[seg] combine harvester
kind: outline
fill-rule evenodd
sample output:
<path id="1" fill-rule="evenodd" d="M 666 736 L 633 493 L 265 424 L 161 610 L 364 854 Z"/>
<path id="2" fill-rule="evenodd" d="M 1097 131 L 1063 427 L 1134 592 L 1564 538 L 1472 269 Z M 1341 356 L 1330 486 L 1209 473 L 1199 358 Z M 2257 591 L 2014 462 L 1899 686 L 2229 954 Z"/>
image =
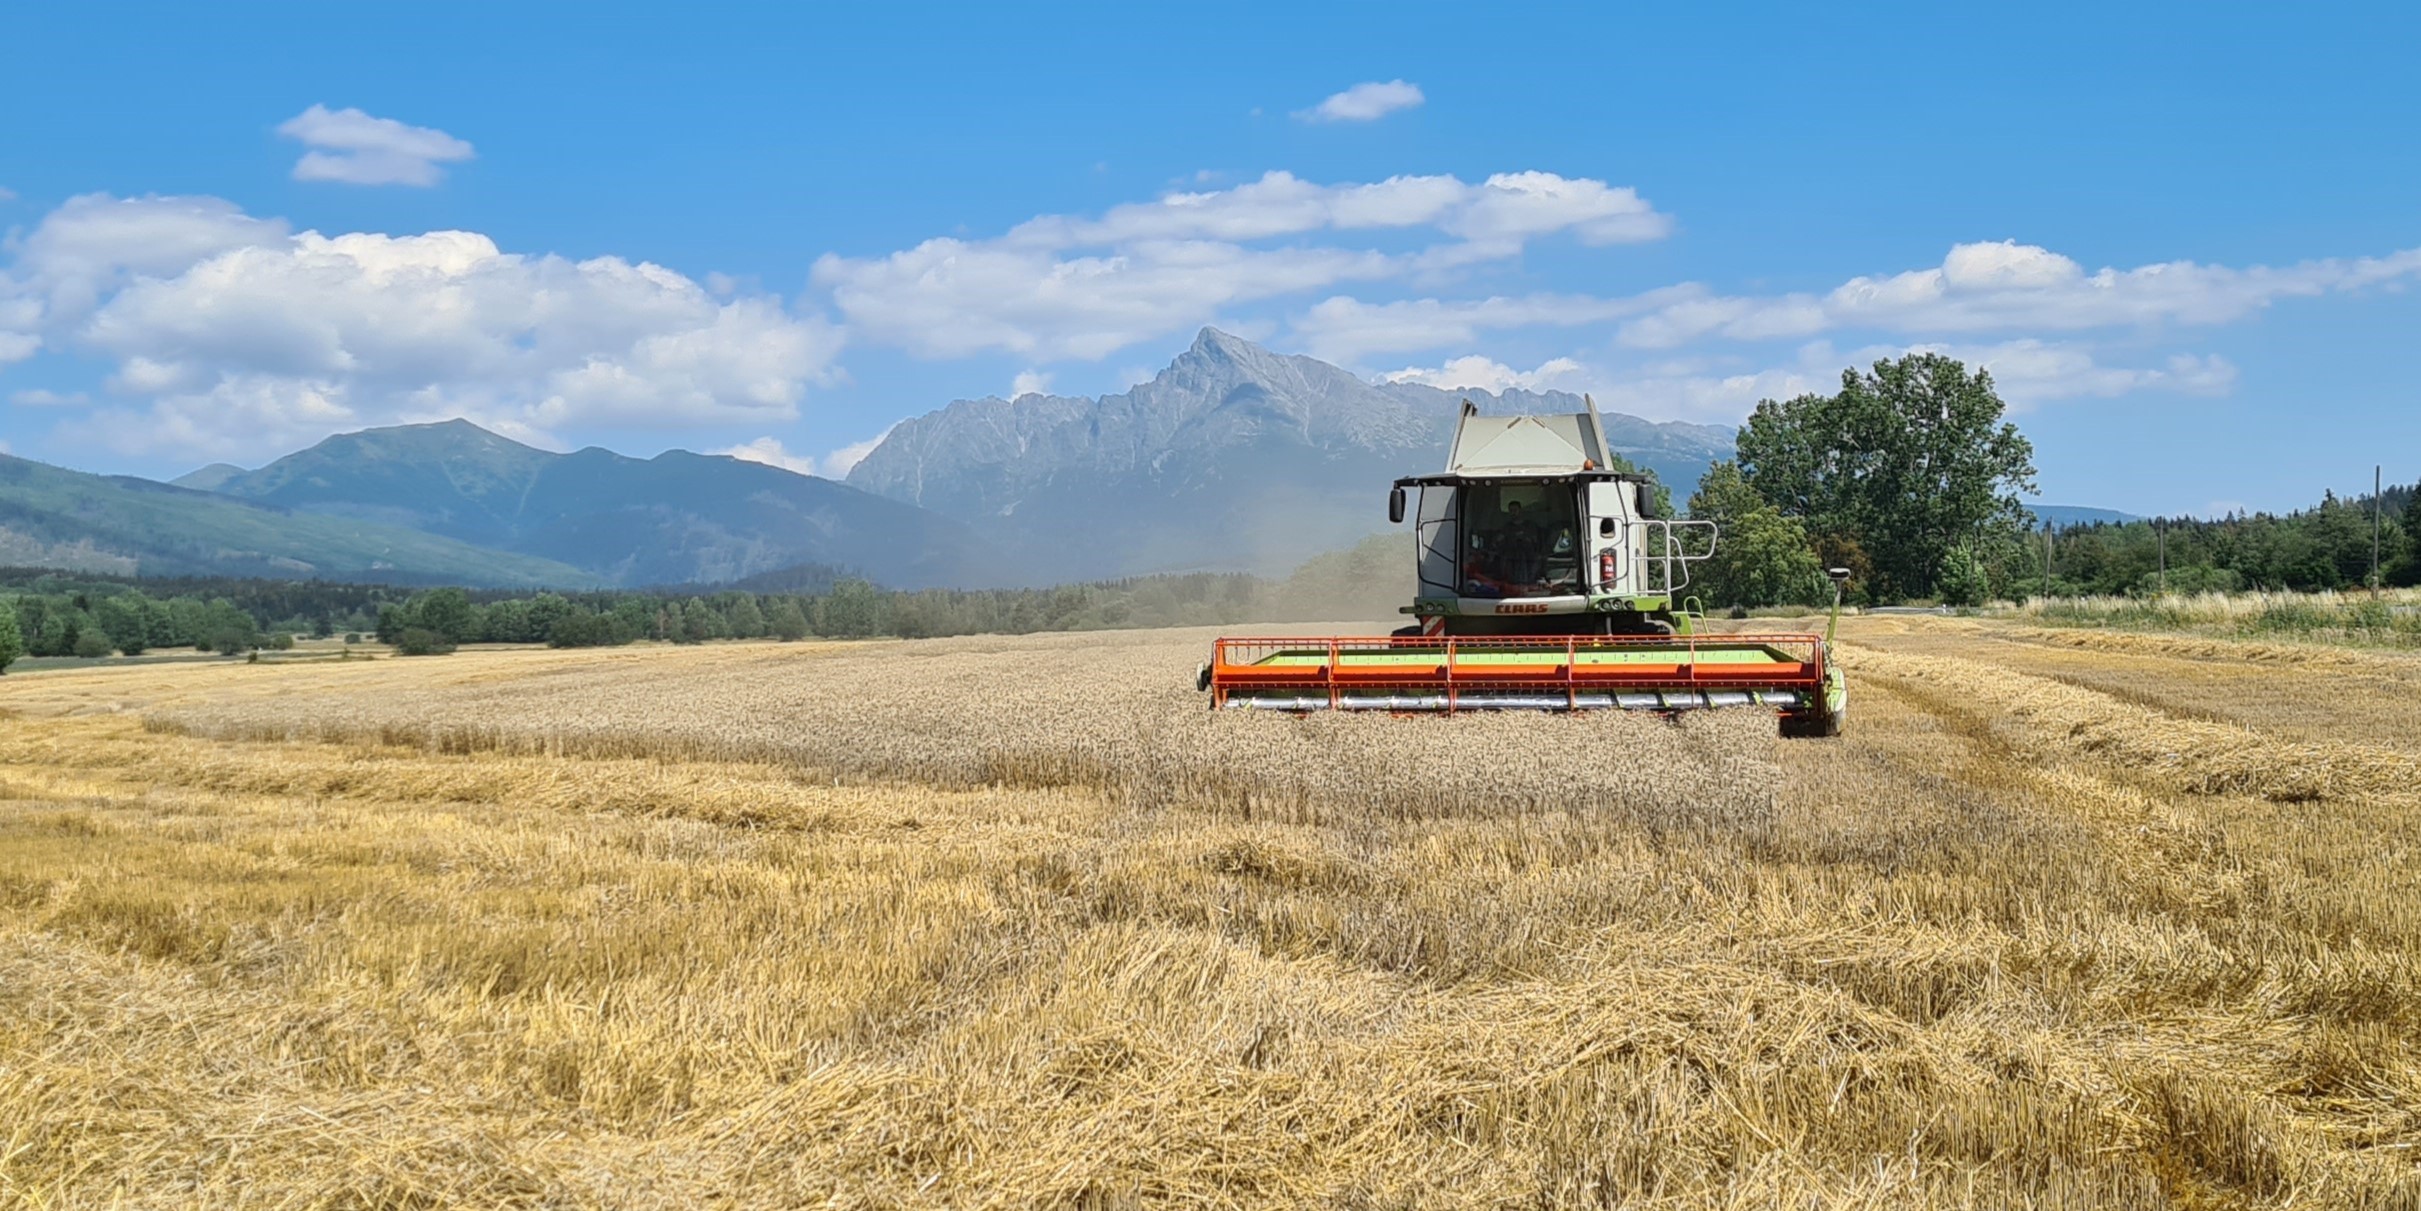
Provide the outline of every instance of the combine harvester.
<path id="1" fill-rule="evenodd" d="M 1720 707 L 1772 711 L 1784 736 L 1838 736 L 1846 703 L 1846 683 L 1829 658 L 1832 634 L 1701 634 L 1696 603 L 1676 596 L 1687 585 L 1688 565 L 1714 553 L 1715 523 L 1656 518 L 1648 476 L 1611 470 L 1601 421 L 1591 399 L 1584 415 L 1483 416 L 1465 400 L 1445 473 L 1397 480 L 1389 497 L 1389 520 L 1404 522 L 1408 490 L 1418 489 L 1417 556 L 1416 624 L 1384 637 L 1220 638 L 1197 680 L 1218 709 L 1418 711 L 1627 709 L 1665 713 Z M 1846 570 L 1833 569 L 1835 616 Z"/>

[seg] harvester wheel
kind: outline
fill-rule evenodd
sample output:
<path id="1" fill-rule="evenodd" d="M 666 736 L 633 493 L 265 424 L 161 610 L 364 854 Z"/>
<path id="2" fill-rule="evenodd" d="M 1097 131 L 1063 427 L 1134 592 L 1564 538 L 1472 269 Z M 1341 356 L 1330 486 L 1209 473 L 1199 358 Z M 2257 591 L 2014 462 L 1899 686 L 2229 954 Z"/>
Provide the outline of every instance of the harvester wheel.
<path id="1" fill-rule="evenodd" d="M 1392 637 L 1401 638 L 1421 637 L 1425 633 L 1422 626 L 1418 624 L 1414 624 L 1397 628 L 1390 632 Z"/>
<path id="2" fill-rule="evenodd" d="M 1207 692 L 1210 688 L 1212 677 L 1212 669 L 1210 664 L 1205 663 L 1198 665 L 1197 676 L 1197 692 Z"/>

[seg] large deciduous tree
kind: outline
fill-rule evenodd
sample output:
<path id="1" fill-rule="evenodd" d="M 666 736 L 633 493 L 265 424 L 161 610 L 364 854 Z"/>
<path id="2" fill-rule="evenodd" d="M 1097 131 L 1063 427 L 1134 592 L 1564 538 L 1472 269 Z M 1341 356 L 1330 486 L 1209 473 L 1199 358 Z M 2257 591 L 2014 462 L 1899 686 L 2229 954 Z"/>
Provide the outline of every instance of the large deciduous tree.
<path id="1" fill-rule="evenodd" d="M 408 604 L 411 624 L 434 632 L 449 645 L 465 642 L 474 637 L 476 622 L 473 606 L 466 592 L 461 588 L 448 587 L 435 589 L 416 595 Z"/>
<path id="2" fill-rule="evenodd" d="M 1748 484 L 1785 514 L 1802 518 L 1820 538 L 1850 541 L 1873 561 L 1869 596 L 1885 598 L 1934 595 L 1952 551 L 1979 549 L 2026 525 L 2019 493 L 2035 489 L 2031 443 L 2003 418 L 2005 409 L 1988 374 L 1941 355 L 1920 353 L 1876 362 L 1868 372 L 1844 371 L 1840 392 L 1830 395 L 1806 394 L 1784 402 L 1761 401 L 1737 437 L 1738 463 Z"/>
<path id="3" fill-rule="evenodd" d="M 782 597 L 766 616 L 768 631 L 774 637 L 783 641 L 794 641 L 802 639 L 810 633 L 810 625 L 797 600 L 789 597 Z"/>
<path id="4" fill-rule="evenodd" d="M 856 579 L 844 579 L 837 582 L 820 603 L 816 629 L 823 634 L 841 637 L 861 637 L 885 633 L 891 627 L 890 602 L 881 591 L 868 582 Z M 1065 590 L 1052 590 L 1055 595 Z"/>
<path id="5" fill-rule="evenodd" d="M 141 656 L 151 644 L 151 629 L 146 607 L 149 603 L 140 592 L 130 592 L 103 598 L 95 602 L 93 612 L 102 632 L 114 641 L 118 650 L 129 656 Z"/>
<path id="6" fill-rule="evenodd" d="M 1750 487 L 1734 462 L 1714 462 L 1687 504 L 1691 518 L 1716 522 L 1719 533 L 1712 555 L 1693 572 L 1692 591 L 1712 605 L 1760 606 L 1817 604 L 1828 595 L 1823 570 L 1801 522 L 1784 514 Z"/>

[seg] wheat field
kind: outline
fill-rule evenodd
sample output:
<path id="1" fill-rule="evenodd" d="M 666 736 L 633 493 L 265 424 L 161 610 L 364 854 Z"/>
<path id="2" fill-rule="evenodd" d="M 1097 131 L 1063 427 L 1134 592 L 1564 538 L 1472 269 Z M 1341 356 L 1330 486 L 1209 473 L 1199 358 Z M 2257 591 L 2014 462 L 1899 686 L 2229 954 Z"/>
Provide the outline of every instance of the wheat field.
<path id="1" fill-rule="evenodd" d="M 2050 629 L 1988 619 L 1878 618 L 1844 622 L 1853 721 L 1840 742 L 1776 742 L 1770 718 L 1215 718 L 1189 686 L 1208 632 L 462 655 L 321 665 L 134 665 L 0 678 L 0 1202 L 31 1207 L 2421 1207 L 2421 745 L 2413 730 L 2421 660 L 2405 653 Z"/>

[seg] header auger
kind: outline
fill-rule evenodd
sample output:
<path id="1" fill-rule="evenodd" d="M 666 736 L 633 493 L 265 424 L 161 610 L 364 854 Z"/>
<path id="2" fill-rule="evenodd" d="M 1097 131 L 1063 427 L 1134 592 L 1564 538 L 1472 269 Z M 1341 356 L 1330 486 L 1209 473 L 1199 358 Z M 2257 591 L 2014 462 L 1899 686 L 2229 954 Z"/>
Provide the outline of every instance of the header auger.
<path id="1" fill-rule="evenodd" d="M 1773 711 L 1785 736 L 1837 736 L 1846 704 L 1846 684 L 1831 658 L 1831 634 L 1702 634 L 1683 591 L 1691 564 L 1714 553 L 1715 523 L 1657 517 L 1648 476 L 1606 469 L 1611 460 L 1593 399 L 1573 415 L 1483 416 L 1465 400 L 1445 472 L 1396 480 L 1389 497 L 1389 521 L 1404 523 L 1415 490 L 1416 598 L 1402 610 L 1416 621 L 1388 636 L 1324 638 L 1222 638 L 1198 678 L 1216 707 L 1304 711 L 1328 709 L 1402 712 L 1753 709 Z M 1835 611 L 1846 572 L 1835 569 Z"/>

